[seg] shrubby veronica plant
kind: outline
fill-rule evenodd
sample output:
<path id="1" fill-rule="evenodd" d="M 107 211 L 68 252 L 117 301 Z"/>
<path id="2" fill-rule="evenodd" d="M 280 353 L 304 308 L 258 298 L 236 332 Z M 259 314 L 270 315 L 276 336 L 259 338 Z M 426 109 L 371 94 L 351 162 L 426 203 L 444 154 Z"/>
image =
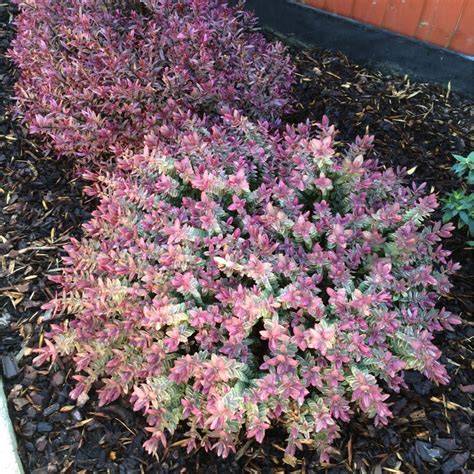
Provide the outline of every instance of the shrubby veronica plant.
<path id="1" fill-rule="evenodd" d="M 342 152 L 335 151 L 334 130 L 324 119 L 317 136 L 311 139 L 309 126 L 288 127 L 284 133 L 273 133 L 264 122 L 256 126 L 236 112 L 226 114 L 220 124 L 208 129 L 197 119 L 188 120 L 180 134 L 169 125 L 146 137 L 142 154 L 124 153 L 115 173 L 100 177 L 89 191 L 97 193 L 101 203 L 85 227 L 85 237 L 68 245 L 64 274 L 54 277 L 63 291 L 48 307 L 75 316 L 66 323 L 52 325 L 45 347 L 38 349 L 37 364 L 55 360 L 59 356 L 72 356 L 76 370 L 73 397 L 84 404 L 93 385 L 100 381 L 99 398 L 101 406 L 125 396 L 136 410 L 146 414 L 150 436 L 144 447 L 153 453 L 182 423 L 188 451 L 200 446 L 226 456 L 235 449 L 240 436 L 262 442 L 271 424 L 287 428 L 287 456 L 308 443 L 320 450 L 322 460 L 328 460 L 341 427 L 356 412 L 363 412 L 377 424 L 386 424 L 391 416 L 385 388 L 397 391 L 403 386 L 403 370 L 418 370 L 438 384 L 449 380 L 432 340 L 434 332 L 452 328 L 459 318 L 435 306 L 440 295 L 450 291 L 448 276 L 458 268 L 439 242 L 451 234 L 452 224 L 430 223 L 430 214 L 438 207 L 436 196 L 424 194 L 425 186 L 403 185 L 404 172 L 381 168 L 364 154 L 372 145 L 372 137 L 362 137 Z M 160 140 L 161 135 L 175 136 L 175 140 Z"/>
<path id="2" fill-rule="evenodd" d="M 155 127 L 172 120 L 177 109 L 213 115 L 227 108 L 238 108 L 254 119 L 276 120 L 288 107 L 289 92 L 293 82 L 293 69 L 281 42 L 268 43 L 256 30 L 254 17 L 239 7 L 230 7 L 220 0 L 15 0 L 22 10 L 16 21 L 18 33 L 10 54 L 21 73 L 16 87 L 18 112 L 23 116 L 31 132 L 40 136 L 57 154 L 99 164 L 131 147 L 141 146 L 145 134 Z"/>

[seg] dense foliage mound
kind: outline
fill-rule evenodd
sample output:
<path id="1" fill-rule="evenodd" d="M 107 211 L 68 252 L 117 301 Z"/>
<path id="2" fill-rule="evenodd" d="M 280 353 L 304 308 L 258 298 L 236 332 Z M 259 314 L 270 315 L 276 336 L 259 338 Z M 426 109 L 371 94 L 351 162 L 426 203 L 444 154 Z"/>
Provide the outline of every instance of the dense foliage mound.
<path id="1" fill-rule="evenodd" d="M 447 276 L 458 268 L 439 244 L 454 227 L 430 222 L 430 215 L 438 205 L 435 195 L 424 195 L 425 186 L 404 186 L 402 172 L 382 168 L 365 156 L 373 137 L 358 138 L 346 151 L 335 152 L 334 128 L 323 122 L 315 139 L 305 124 L 279 135 L 236 114 L 227 114 L 219 125 L 207 130 L 199 120 L 190 120 L 170 145 L 156 135 L 147 137 L 144 153 L 123 155 L 116 173 L 101 177 L 94 187 L 101 201 L 85 229 L 86 237 L 69 245 L 63 274 L 54 278 L 64 290 L 48 307 L 60 314 L 65 311 L 76 318 L 53 327 L 36 360 L 39 364 L 62 355 L 74 357 L 77 384 L 71 396 L 84 404 L 91 388 L 100 383 L 98 393 L 102 405 L 127 396 L 135 410 L 145 412 L 151 435 L 145 446 L 152 453 L 183 422 L 188 450 L 202 446 L 224 456 L 234 450 L 241 435 L 261 441 L 272 424 L 284 426 L 288 432 L 288 456 L 305 443 L 317 447 L 326 461 L 339 434 L 339 422 L 347 422 L 355 411 L 374 418 L 376 424 L 386 423 L 391 415 L 385 388 L 397 390 L 403 385 L 403 370 L 416 369 L 439 384 L 449 381 L 432 340 L 434 332 L 450 328 L 459 320 L 447 311 L 434 308 L 439 296 L 451 288 Z M 165 127 L 160 132 L 174 133 Z"/>
<path id="2" fill-rule="evenodd" d="M 269 43 L 255 30 L 255 18 L 238 7 L 229 7 L 221 0 L 137 0 L 124 2 L 120 0 L 15 0 L 23 10 L 16 21 L 18 33 L 10 54 L 21 72 L 17 87 L 17 110 L 22 114 L 32 133 L 38 134 L 58 154 L 98 163 L 133 146 L 142 146 L 144 135 L 155 127 L 171 120 L 178 109 L 212 115 L 227 108 L 239 109 L 252 118 L 272 121 L 288 108 L 289 92 L 293 82 L 293 69 L 281 43 Z"/>

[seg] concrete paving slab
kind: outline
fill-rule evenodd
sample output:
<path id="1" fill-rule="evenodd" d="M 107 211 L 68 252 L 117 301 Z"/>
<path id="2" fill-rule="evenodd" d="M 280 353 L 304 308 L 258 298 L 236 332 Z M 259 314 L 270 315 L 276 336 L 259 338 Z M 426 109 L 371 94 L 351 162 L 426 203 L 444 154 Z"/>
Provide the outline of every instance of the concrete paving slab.
<path id="1" fill-rule="evenodd" d="M 22 474 L 24 473 L 22 465 L 18 455 L 16 437 L 9 415 L 2 377 L 0 377 L 0 473 L 5 474 Z"/>

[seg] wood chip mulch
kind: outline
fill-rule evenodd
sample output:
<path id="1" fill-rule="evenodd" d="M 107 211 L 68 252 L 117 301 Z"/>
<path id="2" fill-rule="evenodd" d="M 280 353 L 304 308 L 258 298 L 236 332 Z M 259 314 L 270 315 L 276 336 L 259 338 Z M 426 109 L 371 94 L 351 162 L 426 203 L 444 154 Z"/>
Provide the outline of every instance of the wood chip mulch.
<path id="1" fill-rule="evenodd" d="M 56 290 L 46 276 L 58 271 L 62 247 L 70 236 L 81 236 L 80 224 L 87 219 L 92 206 L 81 194 L 82 185 L 65 163 L 44 155 L 9 112 L 16 74 L 4 55 L 14 34 L 11 23 L 15 10 L 10 4 L 0 3 L 0 352 L 9 395 L 10 412 L 18 438 L 20 454 L 27 473 L 242 473 L 348 473 L 444 473 L 470 472 L 474 467 L 470 454 L 474 447 L 472 426 L 474 382 L 473 369 L 473 273 L 472 250 L 467 249 L 465 235 L 458 233 L 449 245 L 463 268 L 455 278 L 455 288 L 445 303 L 451 310 L 461 313 L 465 323 L 454 332 L 440 335 L 437 340 L 453 382 L 447 387 L 436 387 L 419 374 L 407 373 L 407 381 L 410 389 L 392 397 L 395 419 L 389 427 L 377 430 L 360 419 L 353 420 L 343 431 L 343 436 L 337 446 L 341 454 L 330 466 L 320 467 L 317 454 L 308 450 L 301 454 L 295 466 L 283 465 L 284 436 L 277 430 L 271 432 L 263 446 L 247 442 L 235 456 L 224 461 L 202 452 L 187 455 L 181 450 L 179 434 L 171 441 L 170 447 L 156 459 L 146 455 L 141 447 L 146 436 L 142 419 L 134 414 L 126 403 L 116 403 L 101 409 L 93 398 L 85 407 L 77 408 L 69 398 L 71 368 L 66 365 L 38 370 L 31 366 L 31 348 L 43 342 L 43 326 L 37 323 L 38 316 L 44 316 L 41 306 Z M 407 78 L 387 75 L 355 65 L 342 55 L 322 50 L 294 51 L 299 81 L 295 93 L 298 100 L 297 111 L 286 119 L 295 123 L 302 120 L 319 121 L 325 113 L 340 130 L 340 140 L 349 140 L 367 131 L 376 135 L 376 154 L 385 165 L 415 167 L 413 179 L 426 182 L 442 193 L 460 185 L 449 170 L 453 153 L 466 154 L 474 148 L 469 138 L 473 112 L 472 103 L 446 88 L 423 84 L 412 84 Z"/>

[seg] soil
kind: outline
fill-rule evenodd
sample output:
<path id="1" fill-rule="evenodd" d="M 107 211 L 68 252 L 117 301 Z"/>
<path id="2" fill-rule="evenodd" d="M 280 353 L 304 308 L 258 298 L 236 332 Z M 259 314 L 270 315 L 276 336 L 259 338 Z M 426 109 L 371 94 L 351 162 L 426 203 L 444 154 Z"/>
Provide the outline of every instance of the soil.
<path id="1" fill-rule="evenodd" d="M 474 381 L 472 356 L 474 336 L 473 319 L 473 272 L 472 251 L 466 246 L 466 235 L 458 231 L 449 245 L 464 268 L 454 277 L 455 289 L 443 303 L 463 316 L 464 324 L 453 333 L 439 334 L 437 341 L 452 380 L 447 387 L 436 387 L 419 374 L 407 373 L 408 390 L 392 395 L 394 420 L 389 427 L 376 430 L 359 417 L 343 428 L 343 436 L 337 446 L 340 453 L 329 466 L 319 466 L 317 454 L 308 450 L 300 453 L 295 467 L 283 463 L 284 437 L 279 430 L 272 431 L 262 446 L 249 442 L 234 456 L 224 461 L 202 451 L 188 455 L 181 450 L 179 433 L 171 440 L 169 448 L 156 457 L 147 456 L 141 446 L 146 437 L 142 418 L 133 413 L 125 402 L 99 409 L 95 399 L 78 409 L 68 397 L 71 385 L 69 364 L 40 369 L 33 368 L 31 349 L 43 341 L 43 324 L 38 322 L 38 316 L 45 316 L 40 306 L 49 300 L 56 288 L 46 277 L 58 271 L 62 247 L 70 236 L 80 237 L 82 224 L 88 217 L 92 206 L 81 194 L 82 186 L 65 160 L 57 161 L 43 153 L 9 111 L 16 73 L 4 55 L 14 34 L 11 22 L 16 10 L 10 4 L 0 3 L 0 351 L 10 404 L 10 413 L 18 438 L 20 455 L 27 473 L 220 473 L 313 473 L 317 472 L 340 473 L 354 472 L 393 473 L 444 473 L 467 472 L 474 467 L 470 454 L 474 448 L 472 426 Z M 392 76 L 354 64 L 341 54 L 317 49 L 293 52 L 297 66 L 299 82 L 295 89 L 298 104 L 295 112 L 285 119 L 292 122 L 307 120 L 318 122 L 325 113 L 339 130 L 342 142 L 368 131 L 376 135 L 376 155 L 386 165 L 416 168 L 412 177 L 417 181 L 426 181 L 442 194 L 460 185 L 449 169 L 453 162 L 452 153 L 466 154 L 474 148 L 469 139 L 473 110 L 472 103 L 446 88 L 425 84 L 411 83 L 407 77 Z"/>

